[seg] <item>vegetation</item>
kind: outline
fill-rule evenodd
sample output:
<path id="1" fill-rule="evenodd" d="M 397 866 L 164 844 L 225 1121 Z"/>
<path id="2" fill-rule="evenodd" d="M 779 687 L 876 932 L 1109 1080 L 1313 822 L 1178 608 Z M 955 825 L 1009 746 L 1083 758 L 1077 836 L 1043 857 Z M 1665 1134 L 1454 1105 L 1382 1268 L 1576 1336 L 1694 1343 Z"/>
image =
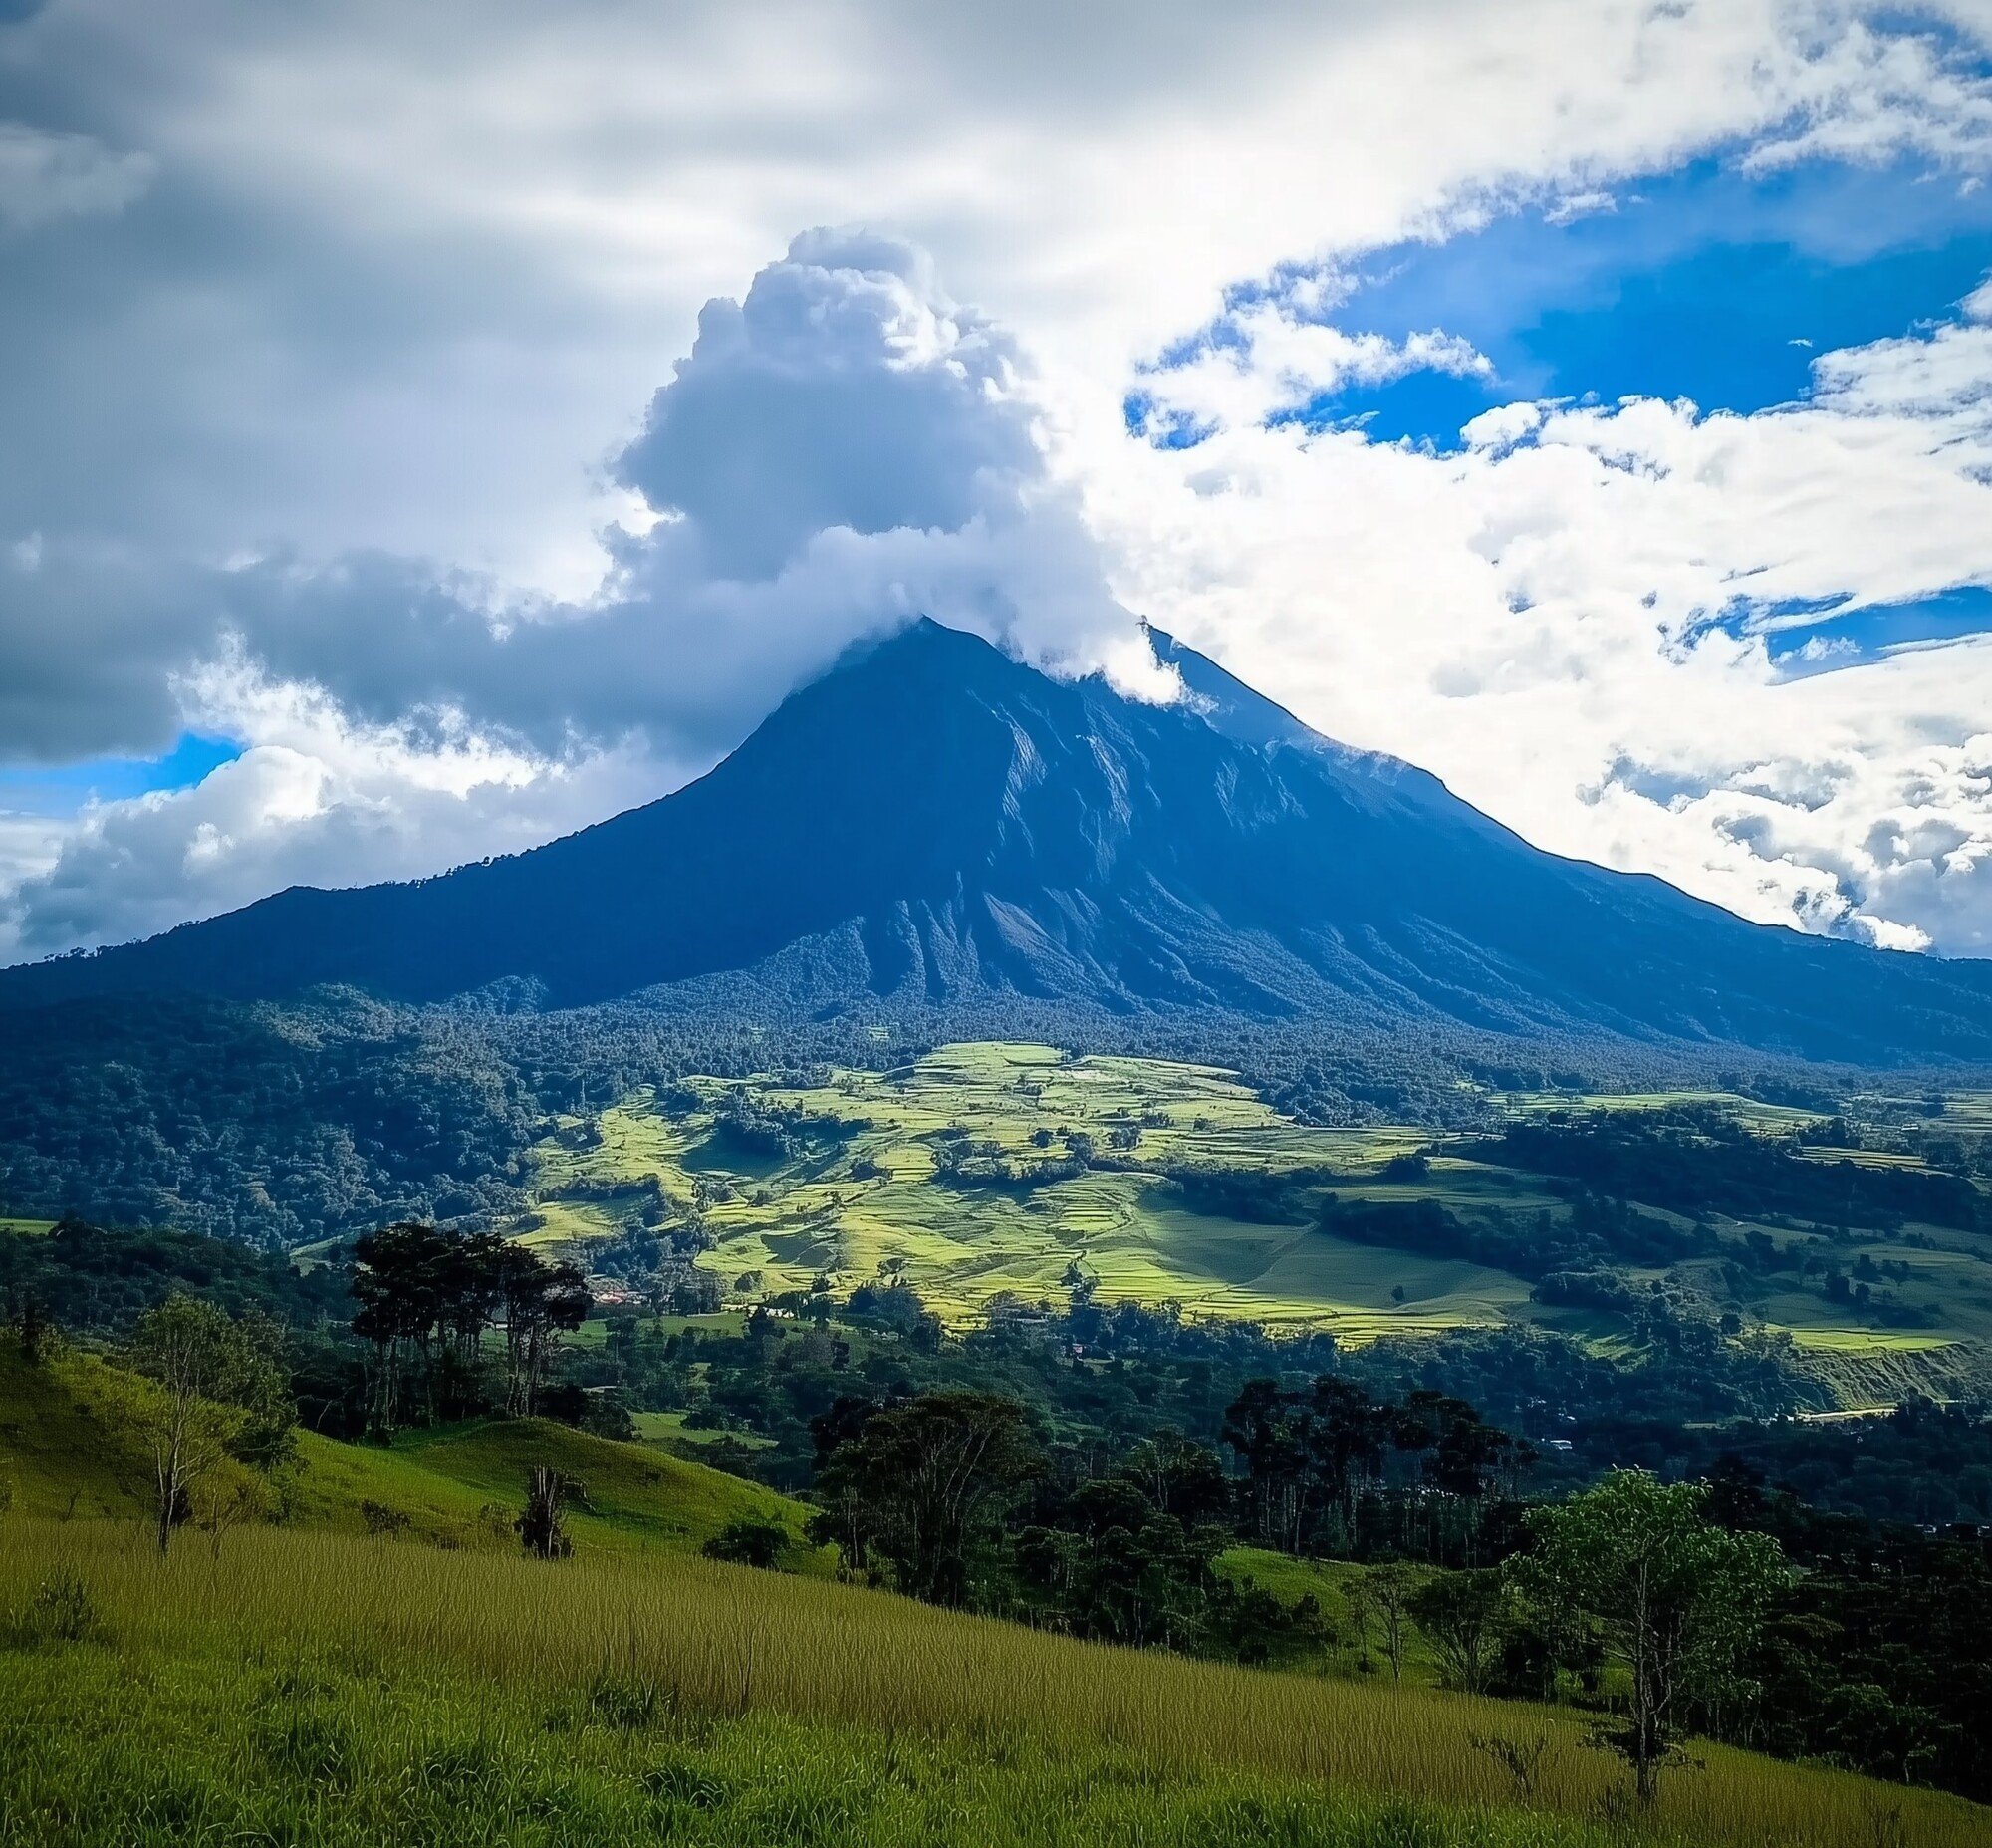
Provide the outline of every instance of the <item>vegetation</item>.
<path id="1" fill-rule="evenodd" d="M 1466 1080 L 1440 1125 L 1306 1122 L 1219 1068 L 1017 1042 L 950 1045 L 894 1062 L 889 1031 L 859 1058 L 754 1072 L 744 1028 L 731 1074 L 658 1062 L 598 1095 L 545 1071 L 506 1094 L 530 1135 L 500 1193 L 445 1219 L 359 1213 L 286 1257 L 188 1231 L 107 1231 L 73 1212 L 0 1232 L 0 1548 L 29 1547 L 0 1615 L 45 1718 L 0 1717 L 0 1753 L 32 1750 L 46 1815 L 112 1822 L 48 1716 L 142 1663 L 144 1726 L 157 1751 L 207 1724 L 214 1753 L 155 1813 L 329 1841 L 418 1829 L 371 1785 L 472 1716 L 471 1677 L 498 1676 L 507 1764 L 478 1827 L 664 1831 L 714 1841 L 765 1839 L 773 1791 L 834 1803 L 799 1839 L 966 1839 L 977 1802 L 1015 1801 L 1021 1842 L 1085 1764 L 1123 1794 L 1081 1809 L 1100 1840 L 1220 1838 L 1252 1817 L 1301 1841 L 1580 1840 L 1595 1826 L 1766 1841 L 1814 1802 L 1804 1840 L 1938 1840 L 1965 1812 L 1736 1755 L 1741 1746 L 1991 1799 L 1992 1429 L 1981 1396 L 1992 1303 L 1983 1099 L 1812 1093 L 1585 1096 Z M 222 1609 L 188 1575 L 257 1573 L 362 1547 L 384 1607 Z M 281 1703 L 258 1677 L 310 1660 L 350 1782 L 258 1757 Z M 918 1764 L 918 1805 L 883 1772 L 859 1797 L 783 1769 L 852 1729 L 850 1764 Z M 660 1750 L 723 1792 L 681 1813 L 648 1782 Z M 455 1598 L 502 1588 L 524 1652 L 513 1658 Z M 164 1560 L 118 1562 L 92 1535 L 142 1519 Z M 508 1729 L 515 1720 L 574 1740 L 565 1780 Z M 531 1022 L 466 1031 L 483 1046 L 532 1044 Z"/>
<path id="2" fill-rule="evenodd" d="M 999 1043 L 948 1047 L 881 1073 L 844 1067 L 798 1081 L 686 1079 L 562 1126 L 538 1146 L 534 1205 L 520 1233 L 679 1310 L 861 1286 L 881 1275 L 909 1284 L 951 1326 L 979 1320 L 1009 1299 L 1058 1302 L 1080 1283 L 1100 1302 L 1179 1303 L 1184 1313 L 1332 1332 L 1340 1346 L 1492 1327 L 1538 1326 L 1650 1354 L 1689 1346 L 1704 1371 L 1723 1371 L 1723 1351 L 1779 1357 L 1788 1382 L 1775 1409 L 1891 1403 L 1912 1392 L 1952 1397 L 1987 1379 L 1992 1344 L 1992 1236 L 1978 1226 L 1977 1131 L 1935 1136 L 1895 1103 L 1870 1098 L 1858 1136 L 1847 1118 L 1723 1094 L 1590 1099 L 1466 1091 L 1483 1114 L 1506 1115 L 1500 1136 L 1443 1136 L 1401 1125 L 1316 1129 L 1281 1115 L 1216 1068 Z"/>
<path id="3" fill-rule="evenodd" d="M 1520 1560 L 1516 1578 L 1541 1605 L 1556 1613 L 1574 1609 L 1599 1619 L 1625 1674 L 1626 1700 L 1623 1720 L 1609 1726 L 1605 1734 L 1633 1767 L 1639 1802 L 1653 1803 L 1660 1767 L 1677 1753 L 1690 1707 L 1712 1714 L 1725 1702 L 1745 1703 L 1755 1696 L 1742 1671 L 1786 1582 L 1781 1552 L 1768 1535 L 1728 1532 L 1702 1518 L 1707 1489 L 1697 1484 L 1662 1485 L 1640 1472 L 1620 1470 L 1563 1504 L 1535 1509 L 1528 1517 L 1534 1548 Z"/>
<path id="4" fill-rule="evenodd" d="M 190 1553 L 149 1561 L 114 1526 L 13 1521 L 0 1528 L 0 1582 L 32 1588 L 68 1571 L 86 1590 L 102 1640 L 17 1650 L 0 1682 L 0 1778 L 12 1840 L 120 1844 L 274 1832 L 304 1843 L 470 1842 L 546 1831 L 556 1839 L 868 1842 L 1259 1842 L 1543 1848 L 1608 1840 L 1617 1774 L 1567 1715 L 1409 1689 L 1377 1690 L 1089 1646 L 861 1591 L 673 1556 L 626 1564 L 579 1557 L 561 1566 L 379 1541 L 246 1529 L 227 1536 L 224 1572 Z M 1877 1836 L 1940 1848 L 1979 1839 L 1982 1816 L 1953 1800 L 1707 1747 L 1703 1770 L 1662 1785 L 1652 1824 L 1660 1840 L 1869 1846 Z M 1526 1797 L 1487 1743 L 1540 1754 Z"/>
<path id="5" fill-rule="evenodd" d="M 294 1409 L 277 1356 L 275 1332 L 267 1323 L 234 1321 L 212 1304 L 177 1293 L 138 1319 L 126 1351 L 132 1375 L 151 1389 L 132 1394 L 131 1422 L 151 1452 L 156 1540 L 160 1553 L 168 1551 L 175 1528 L 193 1515 L 196 1496 L 203 1494 L 221 1464 L 231 1458 L 268 1465 L 289 1452 Z M 23 1343 L 23 1355 L 35 1354 L 35 1344 Z"/>

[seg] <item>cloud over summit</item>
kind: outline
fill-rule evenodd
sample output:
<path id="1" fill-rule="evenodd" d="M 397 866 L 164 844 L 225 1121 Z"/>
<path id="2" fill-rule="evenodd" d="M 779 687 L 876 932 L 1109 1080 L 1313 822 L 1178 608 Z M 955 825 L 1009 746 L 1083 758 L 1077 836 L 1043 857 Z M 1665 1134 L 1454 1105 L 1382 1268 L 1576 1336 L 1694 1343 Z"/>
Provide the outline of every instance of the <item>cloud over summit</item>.
<path id="1" fill-rule="evenodd" d="M 151 738 L 167 709 L 244 741 L 246 753 L 193 788 L 90 810 L 49 865 L 20 881 L 11 908 L 22 950 L 122 937 L 241 903 L 289 879 L 333 883 L 434 870 L 482 843 L 516 849 L 596 818 L 582 803 L 654 797 L 705 767 L 783 697 L 854 643 L 927 615 L 979 633 L 1058 672 L 1106 668 L 1136 690 L 1169 694 L 1135 620 L 1112 597 L 1073 492 L 1052 480 L 1009 337 L 944 296 L 923 251 L 874 232 L 814 230 L 757 275 L 743 297 L 707 303 L 693 350 L 652 397 L 642 429 L 615 465 L 649 515 L 609 535 L 612 569 L 593 599 L 507 598 L 499 586 L 374 552 L 313 564 L 289 556 L 147 576 L 103 558 L 40 555 L 14 588 L 40 599 L 44 620 L 0 628 L 22 670 L 30 648 L 60 631 L 63 606 L 116 611 L 102 649 L 41 662 L 43 701 L 58 667 L 71 672 L 68 702 L 43 728 L 43 752 Z"/>

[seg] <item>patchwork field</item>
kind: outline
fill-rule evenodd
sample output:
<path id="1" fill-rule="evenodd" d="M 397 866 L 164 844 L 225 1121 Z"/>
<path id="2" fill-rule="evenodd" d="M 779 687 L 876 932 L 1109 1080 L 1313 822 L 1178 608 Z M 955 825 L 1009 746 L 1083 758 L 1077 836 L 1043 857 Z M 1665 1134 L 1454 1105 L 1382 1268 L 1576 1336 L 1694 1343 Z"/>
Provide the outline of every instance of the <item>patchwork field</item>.
<path id="1" fill-rule="evenodd" d="M 1537 1177 L 1466 1158 L 1467 1141 L 1411 1126 L 1314 1129 L 1282 1117 L 1225 1070 L 1133 1058 L 1069 1056 L 1050 1046 L 990 1042 L 946 1047 L 890 1072 L 834 1071 L 812 1086 L 694 1079 L 665 1093 L 639 1092 L 594 1118 L 568 1120 L 538 1148 L 537 1206 L 513 1231 L 533 1246 L 577 1253 L 639 1222 L 698 1222 L 713 1240 L 700 1260 L 742 1305 L 827 1279 L 842 1291 L 880 1274 L 901 1275 L 947 1320 L 964 1323 L 1005 1295 L 1035 1302 L 1089 1284 L 1102 1301 L 1177 1302 L 1186 1314 L 1243 1317 L 1276 1328 L 1322 1327 L 1349 1343 L 1526 1319 L 1611 1341 L 1611 1317 L 1535 1304 L 1528 1279 L 1499 1268 L 1331 1236 L 1312 1222 L 1324 1192 L 1346 1202 L 1433 1202 L 1458 1215 L 1566 1215 L 1569 1195 Z M 1763 1327 L 1786 1330 L 1853 1403 L 1868 1403 L 1917 1379 L 1928 1392 L 1969 1373 L 1992 1336 L 1992 1239 L 1933 1226 L 1869 1243 L 1783 1218 L 1774 1225 L 1715 1214 L 1716 1231 L 1739 1246 L 1752 1232 L 1798 1249 L 1815 1239 L 1836 1265 L 1888 1264 L 1890 1296 L 1932 1325 L 1906 1329 L 1795 1285 L 1756 1306 Z M 1721 1112 L 1762 1137 L 1791 1139 L 1825 1122 L 1819 1113 L 1713 1092 L 1573 1097 L 1566 1093 L 1511 1094 L 1494 1101 L 1510 1120 L 1689 1107 Z M 1821 1161 L 1919 1168 L 1915 1155 L 1809 1148 Z M 1728 1286 L 1714 1257 L 1678 1267 L 1717 1301 Z M 1629 1270 L 1635 1287 L 1661 1282 L 1667 1272 Z"/>
<path id="2" fill-rule="evenodd" d="M 1408 1127 L 1355 1130 L 1306 1129 L 1278 1115 L 1224 1071 L 1124 1058 L 1067 1059 L 1048 1046 L 980 1044 L 945 1048 L 894 1073 L 840 1073 L 820 1088 L 750 1087 L 753 1108 L 793 1125 L 794 1153 L 775 1153 L 744 1138 L 727 1120 L 728 1085 L 697 1080 L 674 1102 L 643 1093 L 597 1119 L 600 1143 L 580 1147 L 579 1127 L 541 1147 L 540 1202 L 521 1237 L 542 1249 L 609 1235 L 628 1223 L 657 1187 L 674 1201 L 702 1197 L 701 1216 L 717 1242 L 706 1261 L 730 1280 L 752 1274 L 759 1294 L 802 1287 L 823 1274 L 848 1287 L 892 1266 L 947 1318 L 967 1320 L 1005 1291 L 1030 1300 L 1060 1294 L 1084 1276 L 1103 1300 L 1179 1301 L 1186 1313 L 1241 1315 L 1273 1325 L 1325 1325 L 1358 1342 L 1383 1332 L 1494 1323 L 1527 1307 L 1527 1284 L 1505 1272 L 1394 1253 L 1322 1236 L 1298 1222 L 1257 1223 L 1191 1208 L 1161 1170 L 1351 1177 L 1350 1197 L 1384 1197 L 1408 1191 L 1378 1178 L 1385 1162 L 1426 1146 L 1429 1133 Z M 1552 1203 L 1495 1172 L 1440 1160 L 1416 1193 L 1547 1206 Z M 1069 1137 L 1086 1138 L 1117 1165 L 1075 1173 Z"/>

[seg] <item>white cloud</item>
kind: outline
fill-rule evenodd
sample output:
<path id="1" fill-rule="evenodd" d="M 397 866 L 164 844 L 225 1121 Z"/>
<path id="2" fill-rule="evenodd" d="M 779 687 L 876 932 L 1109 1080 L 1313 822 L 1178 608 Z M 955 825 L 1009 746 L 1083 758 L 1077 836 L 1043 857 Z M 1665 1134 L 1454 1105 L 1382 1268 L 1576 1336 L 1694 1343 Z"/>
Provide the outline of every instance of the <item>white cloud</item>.
<path id="1" fill-rule="evenodd" d="M 1589 189 L 1566 194 L 1554 200 L 1544 211 L 1544 219 L 1551 224 L 1564 225 L 1582 217 L 1617 211 L 1617 199 L 1612 192 L 1600 189 Z"/>
<path id="2" fill-rule="evenodd" d="M 157 171 L 157 161 L 143 153 L 116 153 L 88 135 L 46 132 L 18 122 L 0 122 L 0 230 L 24 233 L 65 217 L 118 214 L 144 192 Z"/>
<path id="3" fill-rule="evenodd" d="M 1841 617 L 1992 579 L 1992 330 L 1965 318 L 1908 338 L 1820 356 L 1809 401 L 1744 417 L 1648 399 L 1612 406 L 1511 405 L 1474 419 L 1456 456 L 1241 423 L 1184 452 L 1109 448 L 1094 456 L 1092 508 L 1120 566 L 1120 595 L 1280 695 L 1324 731 L 1427 763 L 1459 792 L 1552 849 L 1663 875 L 1752 917 L 1960 953 L 1992 954 L 1992 794 L 1984 716 L 1992 710 L 1992 640 L 1890 651 L 1862 664 L 1796 674 L 1773 664 L 1765 639 L 1786 607 L 1845 601 Z"/>
<path id="4" fill-rule="evenodd" d="M 89 806 L 0 902 L 0 949 L 10 959 L 156 933 L 188 918 L 230 910 L 292 884 L 340 885 L 418 876 L 489 854 L 522 850 L 573 831 L 652 793 L 658 767 L 629 752 L 607 752 L 567 766 L 497 749 L 458 723 L 438 738 L 353 725 L 330 702 L 300 690 L 250 684 L 219 702 L 230 725 L 254 734 L 245 751 L 188 788 Z"/>
<path id="5" fill-rule="evenodd" d="M 404 875 L 530 844 L 675 786 L 731 746 L 783 692 L 822 671 L 850 644 L 925 615 L 980 633 L 1059 673 L 1104 669 L 1133 694 L 1165 698 L 1176 692 L 1128 612 L 1113 600 L 1072 489 L 1050 477 L 1010 339 L 942 294 L 923 252 L 875 233 L 812 231 L 757 275 L 744 300 L 708 303 L 699 338 L 618 466 L 654 517 L 613 539 L 616 566 L 600 596 L 582 604 L 505 599 L 495 586 L 371 556 L 315 569 L 286 558 L 182 576 L 170 601 L 176 618 L 82 655 L 23 646 L 62 633 L 51 621 L 10 625 L 21 715 L 86 726 L 112 716 L 125 675 L 171 699 L 179 721 L 249 747 L 191 789 L 92 807 L 11 901 L 11 945 L 24 952 L 118 938 L 240 903 L 296 879 L 330 885 Z M 133 589 L 129 560 L 39 560 L 22 582 L 44 611 L 113 611 Z M 118 722 L 150 722 L 137 702 Z"/>
<path id="6" fill-rule="evenodd" d="M 178 235 L 16 290 L 12 377 L 0 368 L 0 426 L 29 434 L 37 465 L 0 465 L 0 531 L 79 526 L 219 558 L 241 547 L 398 551 L 580 596 L 604 562 L 592 531 L 625 509 L 594 461 L 622 446 L 633 409 L 691 338 L 695 315 L 805 224 L 862 220 L 896 225 L 933 251 L 952 287 L 1017 333 L 1079 414 L 1110 415 L 1127 361 L 1212 318 L 1229 282 L 1485 218 L 1519 199 L 1575 201 L 1686 159 L 1798 132 L 1834 133 L 1849 156 L 1938 135 L 1962 151 L 1976 132 L 1978 95 L 1960 61 L 1842 0 L 1511 0 L 1497 9 L 1456 0 L 1256 1 L 1220 10 L 1182 0 L 966 8 L 872 0 L 848 7 L 577 0 L 554 18 L 514 0 L 270 8 L 253 0 L 184 0 L 167 32 L 156 11 L 116 0 L 72 0 L 37 20 L 18 60 L 50 95 L 83 97 L 78 126 L 156 152 L 173 173 Z M 1992 26 L 1960 8 L 1954 30 L 1992 40 Z"/>
<path id="7" fill-rule="evenodd" d="M 1149 376 L 1156 416 L 1186 418 L 1192 423 L 1244 424 L 1299 410 L 1311 400 L 1355 387 L 1375 387 L 1415 372 L 1432 371 L 1459 377 L 1491 377 L 1492 364 L 1466 341 L 1436 329 L 1395 341 L 1373 333 L 1351 334 L 1327 322 L 1298 315 L 1284 302 L 1265 301 L 1224 317 L 1216 330 L 1223 338 L 1205 338 L 1193 356 L 1155 371 Z"/>

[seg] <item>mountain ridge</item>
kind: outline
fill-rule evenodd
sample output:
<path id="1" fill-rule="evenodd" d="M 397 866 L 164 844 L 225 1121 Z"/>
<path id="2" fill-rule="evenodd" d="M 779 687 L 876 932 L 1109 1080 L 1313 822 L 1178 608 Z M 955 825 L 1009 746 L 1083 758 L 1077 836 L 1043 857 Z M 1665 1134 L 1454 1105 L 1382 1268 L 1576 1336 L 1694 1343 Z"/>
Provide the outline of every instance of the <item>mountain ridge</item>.
<path id="1" fill-rule="evenodd" d="M 136 944 L 0 972 L 0 1008 L 89 996 L 184 992 L 273 1000 L 336 982 L 408 1003 L 446 1001 L 506 983 L 556 1008 L 620 998 L 810 953 L 853 994 L 911 996 L 933 1004 L 1001 992 L 1115 1007 L 1207 1007 L 1274 1018 L 1356 1014 L 1376 1023 L 1439 1019 L 1498 1032 L 1581 1031 L 1861 1061 L 1992 1060 L 1992 966 L 1906 956 L 1748 923 L 1647 876 L 1619 874 L 1537 850 L 1411 764 L 1337 744 L 1159 630 L 1156 655 L 1181 673 L 1187 697 L 1171 705 L 1142 705 L 1095 678 L 1055 681 L 975 637 L 925 621 L 855 652 L 783 703 L 728 759 L 682 790 L 540 848 L 407 884 L 331 891 L 301 887 Z"/>

